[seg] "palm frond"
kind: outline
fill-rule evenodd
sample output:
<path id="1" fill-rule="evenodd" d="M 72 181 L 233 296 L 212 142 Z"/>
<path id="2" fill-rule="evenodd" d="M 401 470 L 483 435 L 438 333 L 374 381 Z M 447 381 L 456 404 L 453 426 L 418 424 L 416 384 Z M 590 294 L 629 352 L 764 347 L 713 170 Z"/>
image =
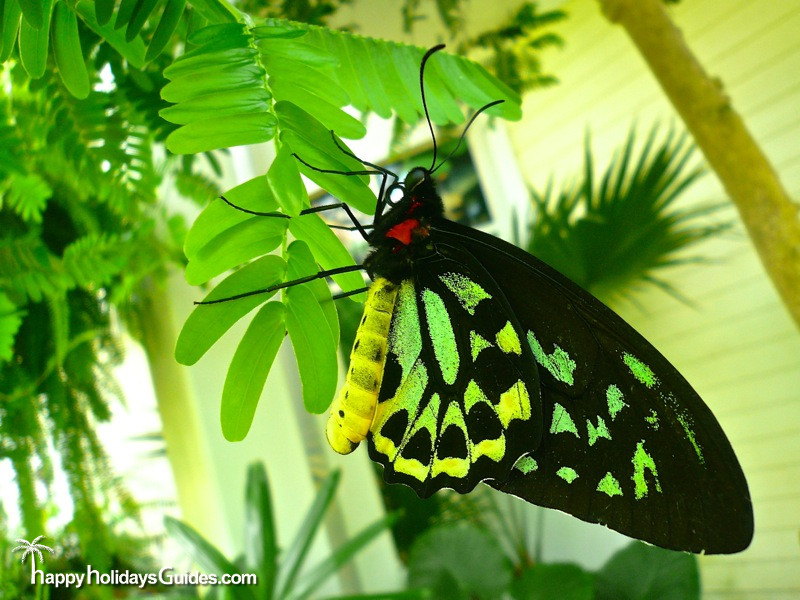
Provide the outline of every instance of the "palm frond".
<path id="1" fill-rule="evenodd" d="M 678 136 L 672 128 L 659 140 L 658 126 L 653 126 L 637 151 L 635 127 L 631 129 L 623 146 L 616 151 L 605 170 L 595 181 L 595 167 L 588 132 L 585 141 L 583 174 L 580 180 L 565 184 L 556 193 L 550 183 L 543 192 L 532 191 L 532 197 L 537 210 L 535 221 L 531 224 L 528 250 L 605 301 L 628 295 L 637 284 L 650 283 L 677 297 L 677 292 L 654 274 L 683 260 L 687 249 L 729 228 L 728 222 L 709 222 L 707 218 L 717 212 L 722 204 L 707 204 L 691 207 L 677 207 L 677 200 L 705 172 L 693 159 L 695 149 L 684 134 Z"/>

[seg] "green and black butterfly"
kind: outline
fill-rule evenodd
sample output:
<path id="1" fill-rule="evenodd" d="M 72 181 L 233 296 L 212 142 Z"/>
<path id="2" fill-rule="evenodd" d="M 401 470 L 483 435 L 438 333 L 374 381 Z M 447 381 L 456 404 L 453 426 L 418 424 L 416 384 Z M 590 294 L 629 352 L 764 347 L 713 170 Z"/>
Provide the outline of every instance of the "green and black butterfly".
<path id="1" fill-rule="evenodd" d="M 555 508 L 665 548 L 704 553 L 733 553 L 748 547 L 753 533 L 753 514 L 747 484 L 736 457 L 719 423 L 691 386 L 661 354 L 621 318 L 581 288 L 528 253 L 497 238 L 447 220 L 432 175 L 437 168 L 435 151 L 431 168 L 414 168 L 402 182 L 382 167 L 363 163 L 396 180 L 387 190 L 382 185 L 371 233 L 354 221 L 373 249 L 362 266 L 373 280 L 353 348 L 347 380 L 333 404 L 326 434 L 335 451 L 349 453 L 366 438 L 371 458 L 382 465 L 387 482 L 407 484 L 424 498 L 445 487 L 467 494 L 480 482 L 538 505 Z M 425 63 L 441 45 L 425 54 L 420 72 L 421 88 Z"/>

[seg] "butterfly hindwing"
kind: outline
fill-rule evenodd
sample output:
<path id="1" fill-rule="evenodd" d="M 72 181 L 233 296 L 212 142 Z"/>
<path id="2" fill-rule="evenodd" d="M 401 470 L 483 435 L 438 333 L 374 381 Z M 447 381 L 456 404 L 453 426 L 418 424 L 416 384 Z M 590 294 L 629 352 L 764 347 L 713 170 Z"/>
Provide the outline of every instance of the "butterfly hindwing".
<path id="1" fill-rule="evenodd" d="M 484 267 L 463 251 L 448 247 L 429 260 L 419 260 L 412 275 L 401 283 L 390 329 L 384 376 L 369 444 L 371 458 L 383 465 L 386 481 L 406 483 L 424 498 L 445 486 L 464 493 L 486 478 L 506 479 L 517 459 L 537 445 L 542 428 L 538 373 L 530 350 L 521 336 L 522 330 L 504 296 Z"/>
<path id="2" fill-rule="evenodd" d="M 623 320 L 583 290 L 530 255 L 494 237 L 443 220 L 432 233 L 435 245 L 457 246 L 491 267 L 492 277 L 504 292 L 538 364 L 543 408 L 543 436 L 540 444 L 517 464 L 509 479 L 491 482 L 494 487 L 539 505 L 559 509 L 587 521 L 601 523 L 621 532 L 664 547 L 710 553 L 739 551 L 748 545 L 753 533 L 752 510 L 744 476 L 727 438 L 709 409 L 686 381 L 663 356 Z"/>

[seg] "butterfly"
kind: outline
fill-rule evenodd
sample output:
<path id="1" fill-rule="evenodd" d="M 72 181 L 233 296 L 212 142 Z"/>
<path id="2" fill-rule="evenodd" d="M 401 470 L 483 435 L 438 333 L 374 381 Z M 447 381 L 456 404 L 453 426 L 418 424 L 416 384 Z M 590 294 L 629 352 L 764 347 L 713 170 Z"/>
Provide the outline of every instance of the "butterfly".
<path id="1" fill-rule="evenodd" d="M 681 374 L 630 325 L 583 289 L 535 257 L 494 236 L 448 220 L 435 184 L 436 142 L 425 99 L 424 72 L 426 62 L 441 45 L 426 52 L 419 71 L 422 103 L 434 143 L 432 166 L 413 168 L 403 181 L 386 169 L 361 161 L 384 176 L 371 228 L 360 225 L 345 204 L 341 205 L 372 249 L 362 265 L 331 270 L 255 292 L 272 291 L 354 268 L 365 269 L 372 280 L 353 345 L 346 380 L 333 402 L 325 433 L 334 451 L 347 455 L 366 439 L 370 458 L 383 466 L 384 480 L 409 486 L 423 499 L 446 487 L 467 494 L 481 482 L 540 506 L 554 508 L 664 548 L 700 553 L 733 553 L 747 548 L 753 536 L 753 513 L 747 483 L 734 451 L 713 414 Z M 468 125 L 495 101 L 478 110 Z M 385 188 L 389 175 L 396 181 Z"/>
<path id="2" fill-rule="evenodd" d="M 333 403 L 326 433 L 333 450 L 347 454 L 366 438 L 370 458 L 383 466 L 386 482 L 407 484 L 423 499 L 445 487 L 467 494 L 480 482 L 540 506 L 554 508 L 665 548 L 694 552 L 731 553 L 746 549 L 753 536 L 753 516 L 747 483 L 736 456 L 714 415 L 679 372 L 622 318 L 577 285 L 530 254 L 496 237 L 446 219 L 433 177 L 436 157 L 430 168 L 416 167 L 381 196 L 369 240 L 371 251 L 362 265 L 373 280 L 354 342 L 346 381 Z M 435 47 L 422 58 L 421 79 L 426 60 L 441 47 Z"/>

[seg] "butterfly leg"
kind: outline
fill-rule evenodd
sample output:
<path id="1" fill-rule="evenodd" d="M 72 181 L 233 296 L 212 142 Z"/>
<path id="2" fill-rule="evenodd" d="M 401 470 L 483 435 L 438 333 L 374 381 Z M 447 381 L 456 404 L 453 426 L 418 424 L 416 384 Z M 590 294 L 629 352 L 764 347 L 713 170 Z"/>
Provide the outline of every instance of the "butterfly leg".
<path id="1" fill-rule="evenodd" d="M 362 293 L 368 290 L 368 287 L 364 287 L 346 292 L 341 292 L 333 295 L 331 300 L 336 300 L 344 298 Z"/>
<path id="2" fill-rule="evenodd" d="M 225 298 L 207 301 L 197 301 L 193 304 L 200 305 L 216 304 L 223 302 L 229 301 L 264 293 L 268 293 L 330 276 L 364 269 L 364 265 L 349 265 L 341 267 L 320 271 L 312 275 L 307 276 L 273 285 L 263 289 L 251 291 Z"/>

